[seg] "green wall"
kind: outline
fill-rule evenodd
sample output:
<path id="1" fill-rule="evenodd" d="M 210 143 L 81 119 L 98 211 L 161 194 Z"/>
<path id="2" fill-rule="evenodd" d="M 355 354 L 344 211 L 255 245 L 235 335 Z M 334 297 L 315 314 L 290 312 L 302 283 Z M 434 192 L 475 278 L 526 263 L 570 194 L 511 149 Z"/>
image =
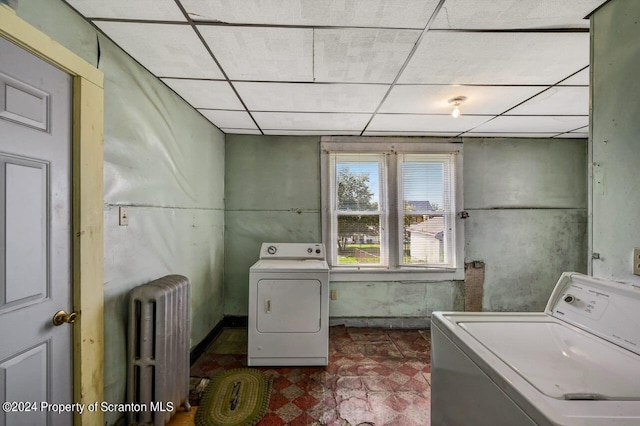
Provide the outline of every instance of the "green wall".
<path id="1" fill-rule="evenodd" d="M 192 285 L 192 345 L 198 344 L 223 317 L 224 217 L 224 134 L 91 26 L 60 0 L 30 0 L 19 2 L 18 12 L 19 16 L 103 71 L 105 75 L 104 184 L 105 254 L 105 398 L 107 402 L 120 403 L 125 401 L 127 366 L 126 351 L 127 293 L 134 287 L 168 274 L 181 274 L 190 278 Z M 121 205 L 129 208 L 129 227 L 118 227 L 118 209 Z M 115 424 L 121 416 L 117 413 L 105 413 L 106 425 Z"/>
<path id="2" fill-rule="evenodd" d="M 465 258 L 467 262 L 478 260 L 485 262 L 485 277 L 483 311 L 541 311 L 561 273 L 565 271 L 586 272 L 587 210 L 586 183 L 586 139 L 481 139 L 465 140 L 464 144 L 464 205 L 470 216 L 465 227 Z"/>
<path id="3" fill-rule="evenodd" d="M 592 18 L 592 73 L 591 77 L 592 105 L 590 152 L 592 157 L 592 249 L 600 258 L 592 260 L 592 274 L 596 276 L 640 285 L 640 277 L 632 274 L 634 247 L 640 247 L 640 194 L 637 190 L 640 186 L 640 120 L 640 104 L 636 95 L 640 95 L 640 80 L 637 73 L 640 68 L 640 11 L 637 0 L 612 0 L 597 11 Z"/>
<path id="4" fill-rule="evenodd" d="M 465 222 L 465 258 L 467 262 L 478 260 L 486 263 L 483 309 L 493 311 L 542 310 L 552 288 L 563 271 L 586 272 L 586 141 L 581 139 L 464 139 L 464 204 L 471 217 Z M 319 151 L 319 137 L 276 137 L 228 135 L 226 140 L 225 233 L 225 315 L 247 315 L 249 268 L 256 260 L 262 241 L 321 241 Z M 462 310 L 464 306 L 464 284 L 456 281 L 431 282 L 422 281 L 331 282 L 331 288 L 338 290 L 338 299 L 330 303 L 330 315 L 335 319 L 352 319 L 353 324 L 406 326 L 425 325 L 433 310 Z"/>
<path id="5" fill-rule="evenodd" d="M 248 303 L 248 270 L 257 259 L 261 242 L 310 242 L 321 241 L 320 193 L 319 184 L 320 180 L 319 137 L 286 137 L 227 135 L 225 173 L 225 315 L 247 315 Z"/>

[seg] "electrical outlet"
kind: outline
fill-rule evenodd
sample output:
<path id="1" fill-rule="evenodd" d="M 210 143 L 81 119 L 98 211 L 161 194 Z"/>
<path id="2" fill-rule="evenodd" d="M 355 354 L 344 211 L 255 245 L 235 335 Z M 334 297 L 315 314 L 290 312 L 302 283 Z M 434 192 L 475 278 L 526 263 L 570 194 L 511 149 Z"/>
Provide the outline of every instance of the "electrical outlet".
<path id="1" fill-rule="evenodd" d="M 635 247 L 633 253 L 633 274 L 635 275 L 639 275 L 640 277 L 640 248 Z"/>
<path id="2" fill-rule="evenodd" d="M 128 213 L 128 209 L 125 207 L 119 207 L 119 225 L 122 226 L 128 226 L 128 220 L 129 218 Z"/>
<path id="3" fill-rule="evenodd" d="M 337 290 L 330 290 L 330 299 L 332 300 L 336 300 L 338 299 Z"/>

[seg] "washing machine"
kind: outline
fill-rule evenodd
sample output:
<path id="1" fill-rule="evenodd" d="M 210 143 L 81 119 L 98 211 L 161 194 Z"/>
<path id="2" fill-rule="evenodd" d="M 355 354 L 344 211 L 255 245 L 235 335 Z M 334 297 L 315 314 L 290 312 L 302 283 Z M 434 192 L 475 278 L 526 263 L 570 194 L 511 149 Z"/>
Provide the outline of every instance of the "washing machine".
<path id="1" fill-rule="evenodd" d="M 432 316 L 432 370 L 431 411 L 432 425 L 485 425 L 489 426 L 556 425 L 640 426 L 640 286 L 598 279 L 575 273 L 563 273 L 556 285 L 543 313 L 471 313 L 437 312 Z"/>
<path id="2" fill-rule="evenodd" d="M 314 243 L 262 243 L 259 260 L 250 268 L 248 328 L 248 366 L 328 366 L 329 356 L 328 346 L 329 336 L 329 269 L 325 256 L 324 244 Z"/>

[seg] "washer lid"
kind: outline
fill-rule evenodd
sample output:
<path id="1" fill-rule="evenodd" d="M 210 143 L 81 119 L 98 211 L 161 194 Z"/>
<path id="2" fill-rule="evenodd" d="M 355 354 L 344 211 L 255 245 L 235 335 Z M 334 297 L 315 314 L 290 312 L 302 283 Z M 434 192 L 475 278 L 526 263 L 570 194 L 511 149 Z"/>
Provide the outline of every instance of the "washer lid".
<path id="1" fill-rule="evenodd" d="M 463 322 L 457 324 L 463 329 L 543 394 L 556 399 L 601 400 L 640 400 L 640 357 L 632 352 L 621 348 L 595 336 L 559 322 Z"/>
<path id="2" fill-rule="evenodd" d="M 324 271 L 329 269 L 327 262 L 323 260 L 307 259 L 263 259 L 257 261 L 251 268 L 251 270 L 262 270 L 271 272 L 290 271 L 290 270 L 295 271 Z"/>

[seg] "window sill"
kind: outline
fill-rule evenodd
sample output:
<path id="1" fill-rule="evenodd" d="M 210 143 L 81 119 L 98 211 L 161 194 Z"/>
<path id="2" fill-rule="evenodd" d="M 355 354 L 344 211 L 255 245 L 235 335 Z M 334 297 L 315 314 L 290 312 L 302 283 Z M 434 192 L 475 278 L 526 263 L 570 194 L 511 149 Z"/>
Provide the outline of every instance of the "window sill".
<path id="1" fill-rule="evenodd" d="M 332 267 L 330 275 L 330 281 L 335 282 L 347 282 L 378 281 L 382 282 L 387 281 L 420 282 L 432 282 L 458 280 L 464 280 L 464 268 L 453 268 L 449 269 L 441 268 L 404 268 L 386 269 L 364 268 Z"/>

